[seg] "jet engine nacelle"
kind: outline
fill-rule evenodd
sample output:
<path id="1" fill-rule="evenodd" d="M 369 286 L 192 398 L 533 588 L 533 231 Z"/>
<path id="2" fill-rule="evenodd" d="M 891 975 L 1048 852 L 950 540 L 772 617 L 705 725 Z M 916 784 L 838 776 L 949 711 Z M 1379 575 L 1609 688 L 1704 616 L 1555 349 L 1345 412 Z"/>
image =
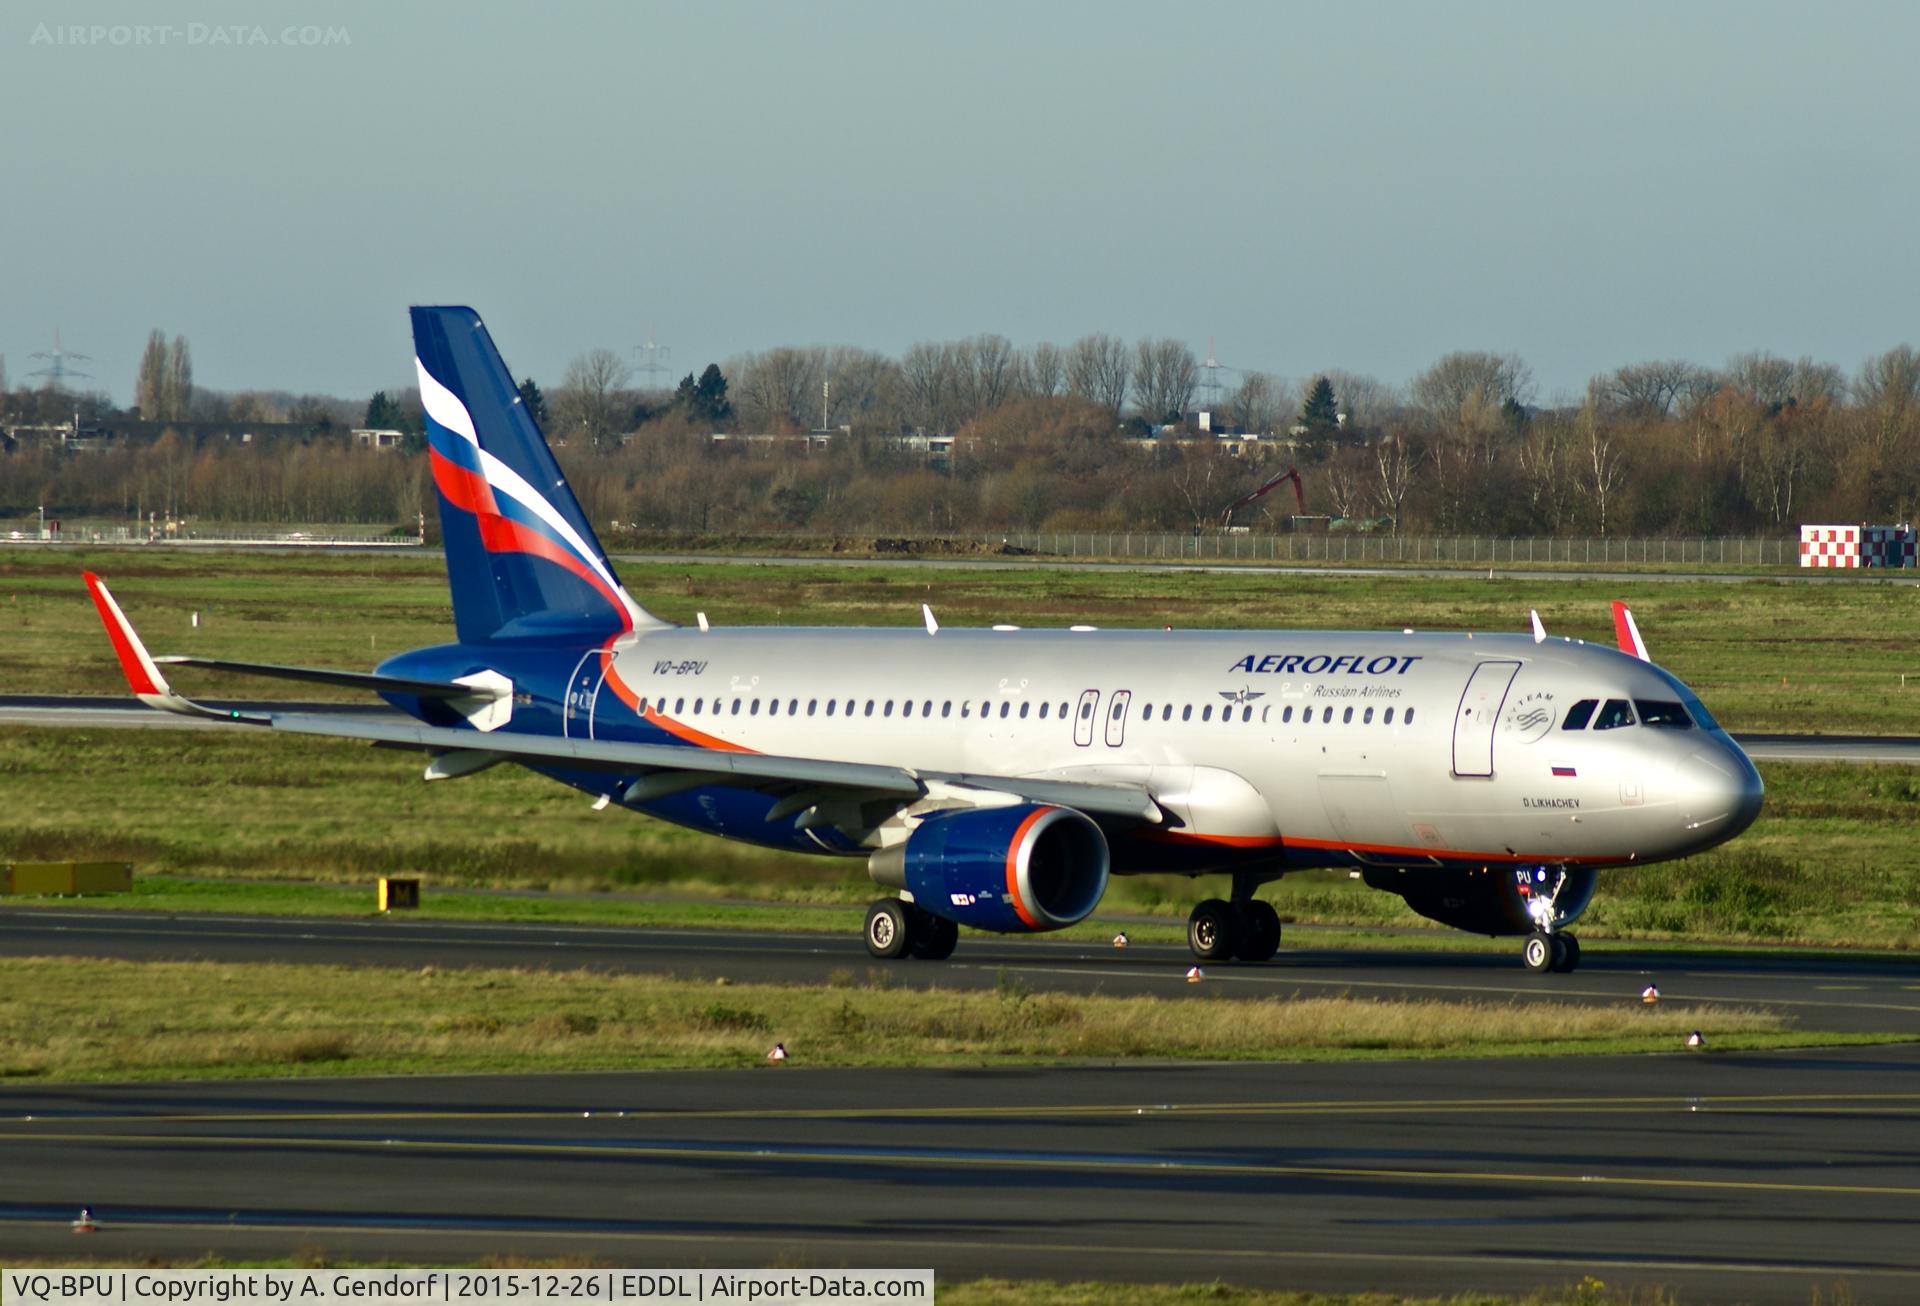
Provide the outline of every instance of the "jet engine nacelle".
<path id="1" fill-rule="evenodd" d="M 1109 879 L 1110 857 L 1105 838 L 1096 823 L 1077 810 L 1049 805 L 1022 804 L 999 807 L 948 811 L 927 816 L 912 831 L 904 844 L 872 854 L 868 871 L 877 882 L 907 891 L 920 908 L 957 923 L 991 931 L 1011 933 L 1058 930 L 1084 919 L 1101 899 Z"/>
<path id="2" fill-rule="evenodd" d="M 1529 934 L 1538 928 L 1531 909 L 1535 900 L 1552 895 L 1554 929 L 1571 925 L 1583 913 L 1593 897 L 1597 872 L 1591 868 L 1569 868 L 1555 895 L 1555 884 L 1562 872 L 1555 867 L 1525 866 L 1446 870 L 1404 870 L 1368 869 L 1363 875 L 1368 886 L 1397 893 L 1420 915 L 1460 930 L 1492 936 Z"/>

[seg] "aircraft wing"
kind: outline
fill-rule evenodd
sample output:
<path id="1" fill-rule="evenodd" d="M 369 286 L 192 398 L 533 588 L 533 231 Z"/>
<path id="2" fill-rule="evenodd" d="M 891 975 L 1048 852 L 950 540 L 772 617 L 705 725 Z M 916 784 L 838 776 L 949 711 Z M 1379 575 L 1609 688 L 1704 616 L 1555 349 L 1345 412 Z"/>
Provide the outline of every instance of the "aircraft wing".
<path id="1" fill-rule="evenodd" d="M 85 579 L 132 690 L 140 701 L 161 710 L 299 734 L 358 739 L 384 746 L 417 749 L 434 755 L 428 777 L 464 775 L 503 760 L 639 774 L 625 796 L 638 800 L 712 783 L 789 793 L 790 812 L 803 811 L 802 799 L 857 798 L 860 802 L 895 799 L 903 806 L 938 789 L 951 796 L 1005 794 L 1029 801 L 1073 807 L 1088 814 L 1158 823 L 1163 812 L 1143 785 L 923 771 L 907 767 L 705 749 L 693 746 L 591 740 L 305 713 L 214 709 L 177 694 L 166 681 L 159 664 L 186 665 L 456 698 L 498 696 L 493 687 L 413 681 L 375 675 L 187 658 L 152 658 L 106 586 L 90 572 Z"/>

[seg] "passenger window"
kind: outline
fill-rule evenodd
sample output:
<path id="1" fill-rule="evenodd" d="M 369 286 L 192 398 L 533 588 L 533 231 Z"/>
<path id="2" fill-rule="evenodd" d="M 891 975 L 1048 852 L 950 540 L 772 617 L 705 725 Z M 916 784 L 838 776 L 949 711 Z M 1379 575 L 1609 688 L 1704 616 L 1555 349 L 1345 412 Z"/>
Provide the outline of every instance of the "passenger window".
<path id="1" fill-rule="evenodd" d="M 941 713 L 942 719 L 950 717 L 951 713 L 952 705 L 951 701 L 944 701 L 942 705 Z"/>
<path id="2" fill-rule="evenodd" d="M 1252 710 L 1250 706 L 1247 706 L 1242 709 L 1241 720 L 1244 723 L 1250 722 L 1252 717 Z"/>
<path id="3" fill-rule="evenodd" d="M 1092 704 L 1090 701 L 1082 704 L 1080 715 L 1081 719 L 1085 720 L 1090 718 L 1092 710 Z"/>
<path id="4" fill-rule="evenodd" d="M 826 705 L 826 715 L 830 717 L 834 716 L 836 711 L 837 701 L 829 699 Z"/>
<path id="5" fill-rule="evenodd" d="M 1586 728 L 1598 704 L 1598 700 L 1586 699 L 1575 702 L 1569 709 L 1563 721 L 1562 729 L 1568 731 L 1578 731 Z"/>
<path id="6" fill-rule="evenodd" d="M 749 715 L 758 715 L 760 710 L 761 702 L 758 698 L 751 700 Z"/>
<path id="7" fill-rule="evenodd" d="M 1597 731 L 1631 726 L 1635 724 L 1632 708 L 1626 700 L 1607 700 L 1600 709 L 1593 724 L 1593 729 Z"/>
<path id="8" fill-rule="evenodd" d="M 864 716 L 872 717 L 876 704 L 876 700 L 866 700 L 864 711 Z"/>
<path id="9" fill-rule="evenodd" d="M 1412 724 L 1414 717 L 1414 708 L 1409 707 L 1403 717 L 1403 724 L 1408 725 Z"/>
<path id="10" fill-rule="evenodd" d="M 1334 710 L 1330 705 L 1324 709 L 1322 716 L 1322 724 L 1331 723 Z"/>
<path id="11" fill-rule="evenodd" d="M 1348 724 L 1352 723 L 1354 710 L 1350 705 L 1344 709 L 1342 718 L 1343 724 Z"/>
<path id="12" fill-rule="evenodd" d="M 1153 706 L 1149 703 L 1144 705 L 1141 711 L 1141 720 L 1150 720 L 1153 713 Z"/>
<path id="13" fill-rule="evenodd" d="M 992 705 L 990 701 L 983 701 L 981 707 L 981 715 L 983 719 L 991 716 Z"/>
<path id="14" fill-rule="evenodd" d="M 894 705 L 893 700 L 886 700 L 883 707 L 883 711 L 882 715 L 889 718 L 893 715 Z"/>
<path id="15" fill-rule="evenodd" d="M 1181 719 L 1183 722 L 1190 721 L 1192 716 L 1192 707 L 1190 704 L 1182 706 Z"/>
<path id="16" fill-rule="evenodd" d="M 683 711 L 685 702 L 684 697 L 675 699 L 674 711 L 675 715 L 679 715 Z"/>
<path id="17" fill-rule="evenodd" d="M 926 700 L 923 702 L 922 717 L 931 717 L 933 713 L 933 704 L 931 700 Z"/>
<path id="18" fill-rule="evenodd" d="M 1043 700 L 1039 705 L 1039 710 L 1038 715 L 1039 719 L 1043 720 L 1048 719 L 1050 704 Z"/>
<path id="19" fill-rule="evenodd" d="M 810 698 L 807 708 L 807 715 L 811 717 L 816 714 L 817 700 Z"/>
<path id="20" fill-rule="evenodd" d="M 696 698 L 693 703 L 693 715 L 699 715 L 702 711 L 702 699 Z"/>
<path id="21" fill-rule="evenodd" d="M 1211 722 L 1212 708 L 1210 704 L 1203 707 L 1201 717 L 1202 722 Z"/>
<path id="22" fill-rule="evenodd" d="M 730 715 L 739 715 L 743 706 L 743 700 L 736 698 L 731 701 Z"/>
<path id="23" fill-rule="evenodd" d="M 1023 701 L 1020 706 L 1018 715 L 1022 719 L 1026 719 L 1029 714 L 1031 704 Z"/>
<path id="24" fill-rule="evenodd" d="M 799 707 L 797 698 L 792 698 L 789 702 L 788 715 L 793 716 L 798 715 L 798 711 Z"/>
<path id="25" fill-rule="evenodd" d="M 1069 711 L 1068 704 L 1063 701 L 1059 706 L 1058 714 L 1061 719 L 1066 719 Z"/>
<path id="26" fill-rule="evenodd" d="M 647 710 L 648 704 L 648 697 L 642 696 L 638 701 L 637 711 L 640 715 L 644 716 Z"/>
<path id="27" fill-rule="evenodd" d="M 1633 700 L 1641 723 L 1649 727 L 1689 730 L 1693 726 L 1681 704 L 1673 701 L 1653 700 Z"/>
<path id="28" fill-rule="evenodd" d="M 1368 706 L 1364 711 L 1362 720 L 1364 724 L 1371 724 L 1374 716 L 1374 709 Z"/>
<path id="29" fill-rule="evenodd" d="M 1261 719 L 1263 724 L 1269 723 L 1270 717 L 1270 705 L 1263 707 Z"/>
<path id="30" fill-rule="evenodd" d="M 1009 716 L 1010 706 L 1009 702 L 1003 701 L 1000 706 L 1000 710 L 999 715 L 1001 719 L 1005 719 Z"/>
<path id="31" fill-rule="evenodd" d="M 1291 705 L 1283 707 L 1281 721 L 1283 724 L 1290 723 L 1293 715 L 1293 709 Z"/>
<path id="32" fill-rule="evenodd" d="M 1385 711 L 1383 715 L 1383 724 L 1391 725 L 1394 720 L 1395 709 L 1390 706 Z"/>

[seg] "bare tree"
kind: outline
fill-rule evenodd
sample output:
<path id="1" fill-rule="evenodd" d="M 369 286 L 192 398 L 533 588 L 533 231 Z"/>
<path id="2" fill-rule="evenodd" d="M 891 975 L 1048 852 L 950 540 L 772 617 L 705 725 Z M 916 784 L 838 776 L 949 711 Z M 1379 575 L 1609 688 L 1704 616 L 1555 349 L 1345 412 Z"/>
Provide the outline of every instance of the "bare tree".
<path id="1" fill-rule="evenodd" d="M 1854 397 L 1867 439 L 1884 452 L 1904 443 L 1920 422 L 1920 355 L 1910 346 L 1902 345 L 1865 361 L 1853 386 Z"/>
<path id="2" fill-rule="evenodd" d="M 1124 408 L 1128 391 L 1129 375 L 1128 350 L 1121 339 L 1100 333 L 1078 339 L 1069 349 L 1066 358 L 1066 373 L 1068 393 L 1105 406 L 1117 420 Z"/>
<path id="3" fill-rule="evenodd" d="M 781 346 L 763 353 L 745 355 L 730 361 L 725 371 L 733 380 L 730 387 L 745 429 L 811 429 L 819 419 L 823 358 L 819 352 Z"/>
<path id="4" fill-rule="evenodd" d="M 1583 439 L 1582 474 L 1584 486 L 1597 513 L 1599 534 L 1606 536 L 1609 530 L 1609 508 L 1612 495 L 1625 478 L 1625 458 L 1616 447 L 1605 423 L 1600 420 L 1594 396 L 1590 393 L 1588 401 L 1582 408 L 1577 421 Z"/>
<path id="5" fill-rule="evenodd" d="M 1488 425 L 1508 402 L 1524 405 L 1531 397 L 1533 386 L 1531 370 L 1517 355 L 1480 352 L 1458 352 L 1446 355 L 1415 379 L 1412 385 L 1412 400 L 1439 426 L 1458 429 L 1478 429 Z"/>
<path id="6" fill-rule="evenodd" d="M 828 426 L 859 426 L 875 418 L 892 399 L 891 391 L 897 383 L 898 367 L 890 358 L 872 351 L 843 346 L 823 350 L 822 373 L 828 389 Z"/>
<path id="7" fill-rule="evenodd" d="M 1364 462 L 1365 450 L 1342 450 L 1328 461 L 1323 468 L 1324 488 L 1328 505 L 1336 517 L 1354 519 L 1363 515 L 1371 495 L 1370 476 L 1371 469 Z"/>
<path id="8" fill-rule="evenodd" d="M 949 432 L 957 427 L 957 418 L 964 397 L 962 388 L 970 388 L 970 380 L 963 383 L 961 354 L 951 343 L 921 342 L 911 347 L 900 361 L 905 414 L 909 423 L 928 432 Z"/>
<path id="9" fill-rule="evenodd" d="M 1325 376 L 1330 382 L 1339 401 L 1340 410 L 1347 415 L 1347 425 L 1365 430 L 1377 429 L 1387 421 L 1401 405 L 1401 396 L 1396 389 L 1371 376 L 1334 369 L 1328 369 L 1316 374 Z"/>
<path id="10" fill-rule="evenodd" d="M 1270 434 L 1275 430 L 1281 415 L 1282 401 L 1282 387 L 1272 375 L 1260 372 L 1251 372 L 1244 375 L 1240 385 L 1229 395 L 1226 406 L 1230 421 L 1244 431 L 1257 434 Z"/>
<path id="11" fill-rule="evenodd" d="M 1571 453 L 1562 421 L 1555 419 L 1531 423 L 1518 445 L 1517 458 L 1522 486 L 1533 522 L 1556 533 L 1564 523 L 1573 471 Z"/>
<path id="12" fill-rule="evenodd" d="M 1034 397 L 1047 398 L 1061 394 L 1065 385 L 1065 356 L 1058 346 L 1043 341 L 1027 351 L 1024 358 L 1023 380 L 1026 393 Z"/>
<path id="13" fill-rule="evenodd" d="M 1404 504 L 1411 493 L 1423 458 L 1423 450 L 1404 433 L 1384 437 L 1373 448 L 1375 471 L 1377 479 L 1376 499 L 1385 514 L 1391 519 L 1393 534 L 1401 533 Z"/>
<path id="14" fill-rule="evenodd" d="M 1140 416 L 1151 425 L 1157 426 L 1170 421 L 1177 422 L 1190 403 L 1197 379 L 1197 361 L 1191 350 L 1180 341 L 1168 338 L 1143 339 L 1137 343 L 1133 368 L 1133 385 Z"/>
<path id="15" fill-rule="evenodd" d="M 556 419 L 557 433 L 563 437 L 577 435 L 596 447 L 609 440 L 625 427 L 627 416 L 624 393 L 633 371 L 617 353 L 602 347 L 578 356 L 570 362 L 552 406 Z"/>
<path id="16" fill-rule="evenodd" d="M 163 401 L 168 353 L 165 334 L 156 327 L 150 332 L 140 363 L 135 386 L 135 404 L 145 421 L 164 420 Z"/>
<path id="17" fill-rule="evenodd" d="M 167 348 L 165 378 L 162 399 L 166 420 L 177 420 L 185 417 L 191 406 L 194 388 L 190 348 L 185 336 L 175 334 Z"/>
<path id="18" fill-rule="evenodd" d="M 992 410 L 1013 397 L 1020 379 L 1020 358 L 1008 340 L 996 334 L 981 334 L 968 343 L 972 375 L 970 418 Z"/>
<path id="19" fill-rule="evenodd" d="M 1665 420 L 1672 416 L 1677 404 L 1710 393 L 1716 386 L 1712 372 L 1684 360 L 1664 360 L 1625 365 L 1597 381 L 1594 389 L 1599 399 L 1609 410 Z"/>

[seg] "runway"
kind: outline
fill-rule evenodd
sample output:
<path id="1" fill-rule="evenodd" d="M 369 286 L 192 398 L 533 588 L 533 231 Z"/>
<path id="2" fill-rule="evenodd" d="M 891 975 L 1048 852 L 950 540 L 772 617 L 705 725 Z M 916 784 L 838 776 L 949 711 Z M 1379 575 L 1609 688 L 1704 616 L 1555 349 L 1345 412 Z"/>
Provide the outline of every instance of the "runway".
<path id="1" fill-rule="evenodd" d="M 1487 952 L 1303 948 L 1284 940 L 1281 954 L 1269 964 L 1210 964 L 1204 985 L 1184 982 L 1192 957 L 1179 945 L 1135 945 L 1122 952 L 1102 943 L 964 934 L 954 958 L 944 963 L 871 959 L 856 932 L 809 933 L 448 922 L 402 917 L 347 919 L 228 916 L 0 905 L 0 956 L 57 956 L 441 968 L 471 966 L 601 970 L 759 983 L 819 984 L 878 971 L 900 986 L 990 988 L 1013 976 L 1035 991 L 1239 999 L 1333 994 L 1493 1001 L 1548 999 L 1600 1005 L 1635 1001 L 1649 982 L 1657 985 L 1666 1001 L 1774 1008 L 1807 1030 L 1920 1034 L 1920 957 L 1665 952 L 1600 941 L 1589 942 L 1574 975 L 1531 976 L 1521 968 L 1516 943 L 1490 944 Z"/>
<path id="2" fill-rule="evenodd" d="M 0 1200 L 0 1243 L 10 1255 L 71 1261 L 79 1250 L 65 1223 L 86 1203 L 105 1226 L 84 1253 L 115 1258 L 286 1256 L 301 1247 L 330 1256 L 437 1263 L 493 1256 L 559 1256 L 633 1266 L 933 1266 L 944 1281 L 990 1276 L 1232 1282 L 1276 1287 L 1425 1293 L 1563 1286 L 1591 1274 L 1614 1288 L 1665 1283 L 1689 1302 L 1805 1302 L 1844 1280 L 1862 1304 L 1920 1297 L 1920 1130 L 1920 1048 L 1858 1052 L 1294 1065 L 1148 1065 L 1043 1069 L 696 1072 L 534 1077 L 341 1080 L 0 1089 L 0 1138 L 9 1178 Z"/>

